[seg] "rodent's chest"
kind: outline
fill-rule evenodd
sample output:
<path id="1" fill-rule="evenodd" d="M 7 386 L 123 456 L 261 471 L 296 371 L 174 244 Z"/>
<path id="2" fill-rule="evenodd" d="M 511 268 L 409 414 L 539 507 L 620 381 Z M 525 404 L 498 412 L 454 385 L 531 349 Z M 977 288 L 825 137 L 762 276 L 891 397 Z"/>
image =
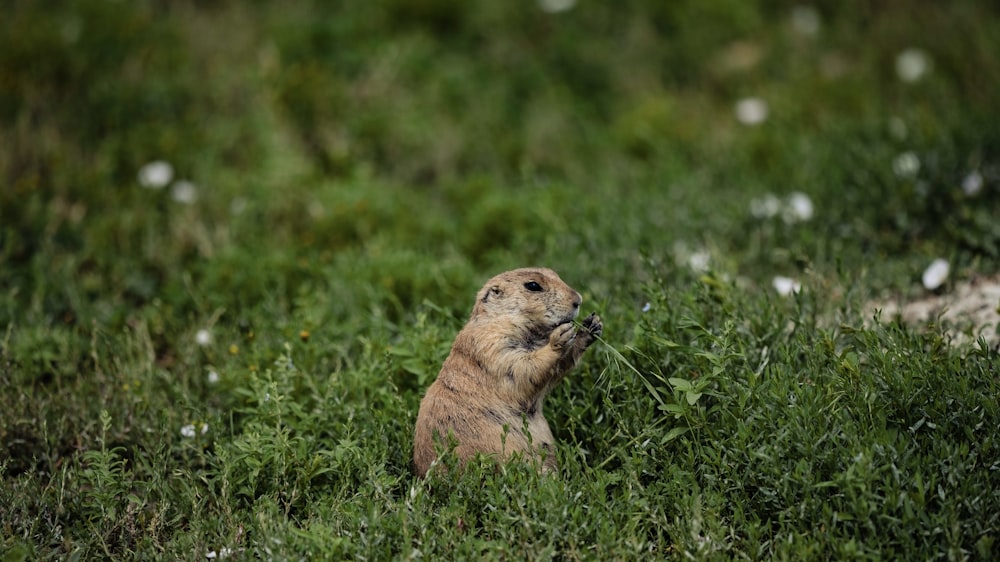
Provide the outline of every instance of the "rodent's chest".
<path id="1" fill-rule="evenodd" d="M 529 327 L 514 330 L 505 338 L 508 348 L 533 351 L 545 346 L 548 342 L 551 329 L 543 326 L 527 326 Z"/>

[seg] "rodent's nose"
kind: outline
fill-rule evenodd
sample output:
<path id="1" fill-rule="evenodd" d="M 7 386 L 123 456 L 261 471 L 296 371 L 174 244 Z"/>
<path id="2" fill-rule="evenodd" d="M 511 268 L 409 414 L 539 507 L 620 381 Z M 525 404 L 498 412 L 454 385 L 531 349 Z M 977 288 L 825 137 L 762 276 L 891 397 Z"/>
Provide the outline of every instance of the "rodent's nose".
<path id="1" fill-rule="evenodd" d="M 574 309 L 578 309 L 580 306 L 582 302 L 582 296 L 578 293 L 577 293 L 575 298 L 572 303 L 572 305 Z"/>

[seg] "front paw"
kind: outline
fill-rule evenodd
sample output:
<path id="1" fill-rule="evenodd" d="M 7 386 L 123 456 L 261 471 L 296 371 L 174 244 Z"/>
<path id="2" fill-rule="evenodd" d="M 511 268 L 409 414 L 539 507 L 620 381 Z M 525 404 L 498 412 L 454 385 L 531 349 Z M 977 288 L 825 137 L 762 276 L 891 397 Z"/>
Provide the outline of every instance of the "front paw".
<path id="1" fill-rule="evenodd" d="M 576 332 L 573 325 L 570 323 L 566 323 L 558 326 L 551 332 L 549 339 L 549 344 L 555 351 L 561 351 L 567 348 L 574 340 L 576 336 Z"/>
<path id="2" fill-rule="evenodd" d="M 599 316 L 595 313 L 592 313 L 581 322 L 581 330 L 587 337 L 588 345 L 603 334 L 603 325 Z"/>

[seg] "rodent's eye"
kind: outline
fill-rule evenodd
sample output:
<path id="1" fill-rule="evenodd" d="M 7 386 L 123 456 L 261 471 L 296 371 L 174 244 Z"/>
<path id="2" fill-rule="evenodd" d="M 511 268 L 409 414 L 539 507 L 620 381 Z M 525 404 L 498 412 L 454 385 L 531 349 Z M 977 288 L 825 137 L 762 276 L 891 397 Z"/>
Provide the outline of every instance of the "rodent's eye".
<path id="1" fill-rule="evenodd" d="M 534 281 L 529 281 L 524 284 L 524 287 L 530 291 L 535 292 L 540 292 L 544 290 L 542 286 L 538 283 Z"/>

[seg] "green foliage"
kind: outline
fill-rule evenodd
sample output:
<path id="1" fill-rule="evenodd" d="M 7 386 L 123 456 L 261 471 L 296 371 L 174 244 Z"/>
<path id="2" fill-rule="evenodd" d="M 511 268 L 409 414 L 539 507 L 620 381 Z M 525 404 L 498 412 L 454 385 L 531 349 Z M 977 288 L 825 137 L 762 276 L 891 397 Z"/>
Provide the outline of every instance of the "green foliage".
<path id="1" fill-rule="evenodd" d="M 954 279 L 996 273 L 1000 264 L 1000 75 L 997 7 L 977 0 L 933 5 L 817 3 L 818 33 L 795 31 L 796 3 L 719 1 L 579 3 L 566 12 L 545 13 L 538 2 L 398 1 L 191 3 L 73 0 L 46 6 L 14 1 L 0 21 L 0 446 L 0 552 L 5 560 L 243 557 L 269 559 L 760 559 L 994 559 L 1000 547 L 1000 359 L 986 344 L 955 347 L 936 323 L 917 328 L 863 317 L 863 302 L 888 291 L 911 296 L 930 257 L 948 257 Z M 436 375 L 482 281 L 498 271 L 537 263 L 555 268 L 605 320 L 605 335 L 547 402 L 546 414 L 557 436 L 558 476 L 541 477 L 529 466 L 485 461 L 422 481 L 411 474 L 412 430 L 422 393 Z M 757 199 L 783 201 L 796 191 L 814 203 L 810 220 L 751 211 Z M 930 71 L 914 83 L 898 79 L 897 55 L 917 47 L 931 60 Z M 769 117 L 756 127 L 739 123 L 732 107 L 747 95 L 767 101 Z M 174 177 L 162 187 L 142 185 L 138 171 L 156 159 L 171 163 Z M 775 274 L 801 280 L 802 292 L 782 298 L 769 287 Z"/>
<path id="2" fill-rule="evenodd" d="M 631 349 L 637 360 L 628 363 L 644 377 L 647 390 L 670 420 L 670 430 L 658 432 L 663 463 L 686 466 L 695 476 L 702 504 L 735 521 L 750 514 L 770 542 L 741 530 L 725 529 L 714 547 L 737 552 L 795 555 L 813 547 L 845 557 L 933 551 L 957 552 L 981 540 L 990 541 L 999 520 L 979 502 L 996 494 L 970 482 L 993 482 L 998 452 L 995 427 L 1000 412 L 995 399 L 998 383 L 992 354 L 957 355 L 938 334 L 914 335 L 895 325 L 876 330 L 860 330 L 846 326 L 830 330 L 816 325 L 803 298 L 795 309 L 775 310 L 771 302 L 748 303 L 738 308 L 758 311 L 754 321 L 735 321 L 727 314 L 733 295 L 724 296 L 704 282 L 689 301 L 660 293 L 653 302 L 670 305 L 675 311 L 668 317 L 650 314 Z M 947 498 L 981 498 L 958 509 Z M 676 374 L 690 373 L 689 378 L 663 376 L 666 365 Z M 941 528 L 926 527 L 931 520 L 940 521 Z"/>

